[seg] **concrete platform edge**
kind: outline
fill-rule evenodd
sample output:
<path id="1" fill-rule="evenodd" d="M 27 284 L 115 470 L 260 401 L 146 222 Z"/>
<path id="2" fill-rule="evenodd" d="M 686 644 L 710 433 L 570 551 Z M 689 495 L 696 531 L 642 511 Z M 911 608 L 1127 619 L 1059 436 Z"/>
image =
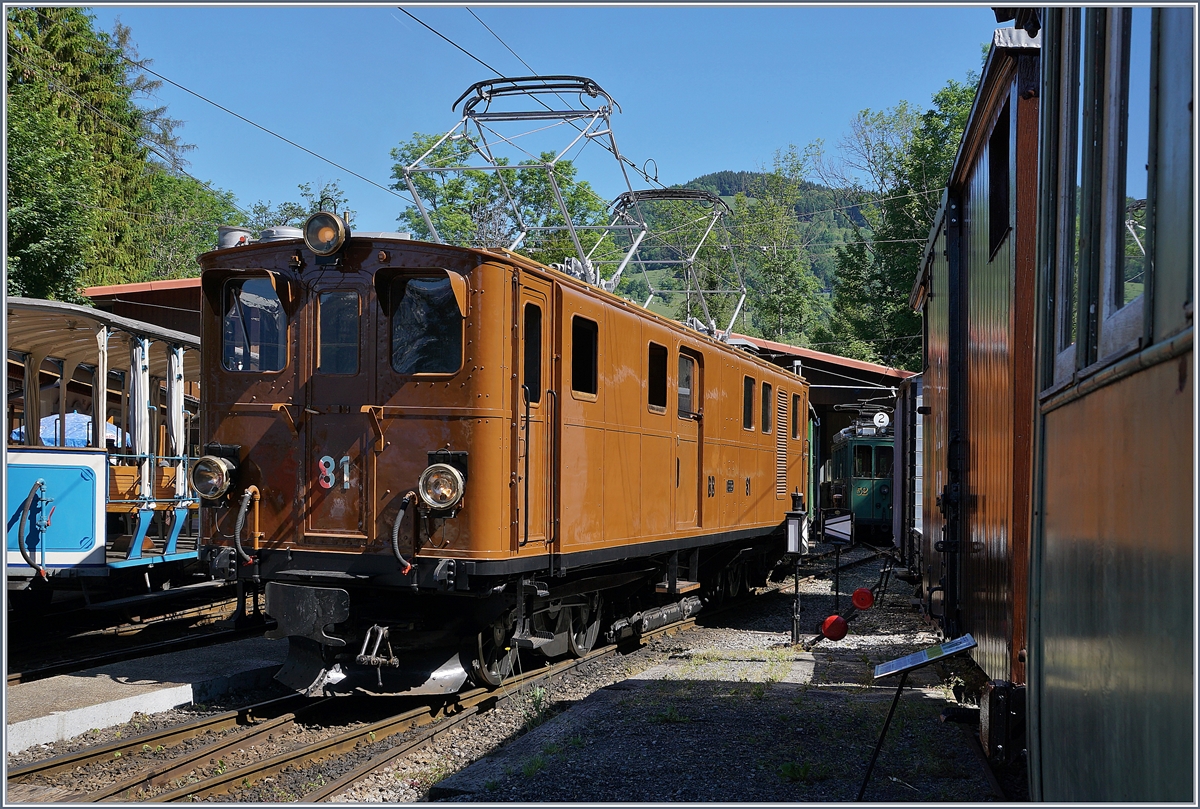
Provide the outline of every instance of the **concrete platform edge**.
<path id="1" fill-rule="evenodd" d="M 233 690 L 259 688 L 269 684 L 279 666 L 268 666 L 202 682 L 182 685 L 147 694 L 142 694 L 85 707 L 51 714 L 7 725 L 5 733 L 5 750 L 9 753 L 17 753 L 36 745 L 66 740 L 95 729 L 110 727 L 130 720 L 135 712 L 146 714 L 158 712 L 196 703 L 203 704 Z"/>

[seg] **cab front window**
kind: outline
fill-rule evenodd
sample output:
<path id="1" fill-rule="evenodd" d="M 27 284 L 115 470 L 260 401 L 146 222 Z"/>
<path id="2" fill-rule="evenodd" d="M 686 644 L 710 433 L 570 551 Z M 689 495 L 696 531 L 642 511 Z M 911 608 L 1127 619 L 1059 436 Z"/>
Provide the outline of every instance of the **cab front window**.
<path id="1" fill-rule="evenodd" d="M 280 371 L 286 366 L 287 317 L 270 279 L 265 277 L 228 281 L 224 287 L 222 329 L 222 363 L 225 370 L 247 372 L 269 372 Z"/>
<path id="2" fill-rule="evenodd" d="M 461 368 L 463 349 L 463 321 L 450 280 L 446 275 L 434 276 L 406 276 L 397 278 L 392 282 L 391 297 L 395 304 L 391 321 L 391 366 L 399 374 L 453 374 Z"/>
<path id="3" fill-rule="evenodd" d="M 854 447 L 854 472 L 853 476 L 857 478 L 868 478 L 872 477 L 872 447 L 868 445 L 858 445 Z"/>

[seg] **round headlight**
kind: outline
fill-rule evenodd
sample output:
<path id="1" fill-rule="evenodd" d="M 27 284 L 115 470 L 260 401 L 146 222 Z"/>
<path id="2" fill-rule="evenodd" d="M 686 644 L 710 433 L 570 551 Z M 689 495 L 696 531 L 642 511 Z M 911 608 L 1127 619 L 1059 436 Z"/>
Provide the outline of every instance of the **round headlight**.
<path id="1" fill-rule="evenodd" d="M 459 503 L 464 493 L 465 482 L 461 473 L 450 465 L 439 463 L 430 466 L 423 472 L 419 480 L 418 492 L 423 501 L 432 509 L 441 510 L 451 509 Z"/>
<path id="2" fill-rule="evenodd" d="M 216 499 L 225 494 L 231 484 L 236 465 L 228 459 L 215 456 L 203 456 L 191 467 L 190 478 L 192 486 L 199 495 L 206 499 Z"/>
<path id="3" fill-rule="evenodd" d="M 347 227 L 344 221 L 338 215 L 323 211 L 311 215 L 306 221 L 303 228 L 303 237 L 308 248 L 318 255 L 323 256 L 331 255 L 341 248 L 348 235 Z"/>

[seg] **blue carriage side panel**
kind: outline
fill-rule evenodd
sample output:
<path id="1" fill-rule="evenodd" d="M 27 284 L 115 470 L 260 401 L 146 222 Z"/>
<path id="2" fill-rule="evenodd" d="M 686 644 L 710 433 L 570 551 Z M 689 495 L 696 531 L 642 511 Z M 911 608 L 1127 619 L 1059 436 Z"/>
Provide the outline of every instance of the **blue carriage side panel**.
<path id="1" fill-rule="evenodd" d="M 44 487 L 31 505 L 26 520 L 24 542 L 31 559 L 51 571 L 70 568 L 103 572 L 105 568 L 105 508 L 108 484 L 106 454 L 104 450 L 11 447 L 8 451 L 6 495 L 6 559 L 9 576 L 36 575 L 23 558 L 18 543 L 21 517 L 31 490 L 39 479 L 44 481 Z M 43 532 L 38 526 L 47 519 L 49 523 Z"/>

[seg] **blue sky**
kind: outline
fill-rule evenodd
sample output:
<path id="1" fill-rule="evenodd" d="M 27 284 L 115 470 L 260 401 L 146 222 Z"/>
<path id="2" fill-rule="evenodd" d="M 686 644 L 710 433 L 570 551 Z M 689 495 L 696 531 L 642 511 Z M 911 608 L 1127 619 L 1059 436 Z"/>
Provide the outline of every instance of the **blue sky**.
<path id="1" fill-rule="evenodd" d="M 775 150 L 820 139 L 835 145 L 861 108 L 883 109 L 905 99 L 925 109 L 940 86 L 981 67 L 981 48 L 997 25 L 989 7 L 772 7 L 478 6 L 404 6 L 406 10 L 507 76 L 529 74 L 505 44 L 540 75 L 567 74 L 591 77 L 621 105 L 612 125 L 621 151 L 639 166 L 653 159 L 660 181 L 670 186 L 718 170 L 753 170 L 769 165 Z M 495 75 L 392 6 L 141 6 L 93 6 L 98 27 L 110 31 L 115 18 L 129 26 L 140 53 L 156 72 L 385 187 L 392 183 L 390 150 L 415 132 L 444 132 L 458 120 L 450 105 L 469 85 Z M 338 180 L 356 212 L 355 230 L 393 230 L 405 201 L 299 150 L 166 83 L 156 99 L 182 122 L 181 138 L 197 147 L 187 155 L 191 175 L 234 193 L 244 209 L 258 200 L 296 200 L 298 183 Z M 625 188 L 614 161 L 580 158 L 581 175 L 609 200 Z"/>

